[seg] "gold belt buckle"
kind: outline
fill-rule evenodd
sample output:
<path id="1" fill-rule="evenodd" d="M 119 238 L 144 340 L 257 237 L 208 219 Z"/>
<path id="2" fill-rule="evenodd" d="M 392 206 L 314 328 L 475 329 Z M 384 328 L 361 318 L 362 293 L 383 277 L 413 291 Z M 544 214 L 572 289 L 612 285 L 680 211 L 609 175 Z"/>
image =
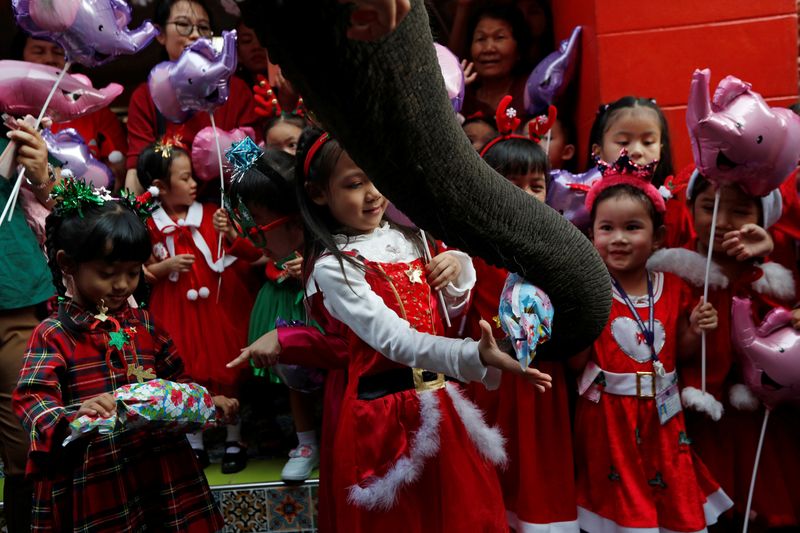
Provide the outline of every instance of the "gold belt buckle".
<path id="1" fill-rule="evenodd" d="M 654 372 L 636 372 L 636 391 L 637 397 L 642 398 L 655 398 L 656 394 L 656 378 Z M 651 395 L 642 395 L 642 378 L 648 376 L 651 378 Z"/>
<path id="2" fill-rule="evenodd" d="M 413 368 L 412 371 L 414 385 L 417 392 L 421 392 L 437 390 L 445 387 L 445 376 L 438 372 L 436 379 L 429 381 L 424 381 L 423 376 L 424 369 Z"/>

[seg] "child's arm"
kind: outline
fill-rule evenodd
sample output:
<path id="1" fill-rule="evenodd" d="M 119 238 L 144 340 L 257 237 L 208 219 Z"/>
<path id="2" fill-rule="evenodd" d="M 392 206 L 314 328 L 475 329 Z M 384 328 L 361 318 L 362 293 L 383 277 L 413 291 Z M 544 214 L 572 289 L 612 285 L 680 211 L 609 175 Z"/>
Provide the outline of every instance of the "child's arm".
<path id="1" fill-rule="evenodd" d="M 164 260 L 147 265 L 147 269 L 154 278 L 159 281 L 169 276 L 170 273 L 175 272 L 181 273 L 190 271 L 195 260 L 194 254 L 180 254 L 173 257 L 170 257 Z"/>
<path id="2" fill-rule="evenodd" d="M 679 358 L 684 359 L 697 353 L 700 347 L 701 333 L 704 331 L 710 331 L 716 329 L 718 325 L 718 315 L 716 309 L 709 303 L 703 303 L 702 297 L 693 310 L 687 321 L 685 316 L 679 320 L 678 329 L 678 353 Z"/>
<path id="3" fill-rule="evenodd" d="M 773 251 L 774 245 L 773 239 L 765 229 L 755 224 L 744 224 L 739 230 L 730 231 L 724 235 L 722 246 L 728 256 L 735 256 L 737 260 L 743 261 L 758 257 L 766 257 Z"/>
<path id="4" fill-rule="evenodd" d="M 229 243 L 233 243 L 236 239 L 238 235 L 229 220 L 227 212 L 223 209 L 219 208 L 214 213 L 212 220 L 214 229 L 219 233 L 223 234 Z"/>
<path id="5" fill-rule="evenodd" d="M 55 325 L 55 321 L 49 320 L 39 325 L 34 331 L 25 354 L 17 385 L 12 395 L 12 407 L 30 438 L 30 447 L 29 456 L 32 462 L 43 461 L 50 453 L 60 450 L 62 438 L 67 436 L 67 425 L 75 415 L 76 411 L 69 413 L 62 400 L 61 377 L 66 375 L 68 369 L 59 344 L 54 338 L 60 331 Z"/>
<path id="6" fill-rule="evenodd" d="M 353 330 L 355 334 L 370 346 L 391 360 L 406 366 L 444 373 L 461 381 L 481 381 L 489 387 L 497 387 L 500 376 L 496 368 L 507 369 L 506 359 L 516 365 L 517 373 L 523 373 L 517 362 L 494 346 L 495 351 L 486 343 L 480 348 L 478 342 L 470 339 L 452 339 L 419 332 L 393 310 L 371 289 L 362 271 L 346 261 L 343 268 L 333 256 L 326 256 L 317 261 L 309 286 L 309 293 L 313 293 L 317 286 L 323 294 L 323 303 L 330 314 Z"/>
<path id="7" fill-rule="evenodd" d="M 243 349 L 238 357 L 227 364 L 227 368 L 232 368 L 252 359 L 255 366 L 260 368 L 274 365 L 278 362 L 318 368 L 342 368 L 346 367 L 347 342 L 336 334 L 324 334 L 314 327 L 310 326 L 295 326 L 293 327 L 280 327 L 268 332 Z"/>

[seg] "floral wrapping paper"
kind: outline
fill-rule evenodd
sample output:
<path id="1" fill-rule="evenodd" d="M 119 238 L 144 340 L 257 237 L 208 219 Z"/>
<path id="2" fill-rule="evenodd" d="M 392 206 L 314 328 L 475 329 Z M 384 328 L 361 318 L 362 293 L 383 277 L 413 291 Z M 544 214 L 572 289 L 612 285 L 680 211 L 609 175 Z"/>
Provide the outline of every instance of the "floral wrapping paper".
<path id="1" fill-rule="evenodd" d="M 84 415 L 70 422 L 70 435 L 64 440 L 64 446 L 86 434 L 96 431 L 101 435 L 109 434 L 118 431 L 148 427 L 154 429 L 181 432 L 190 432 L 214 426 L 216 422 L 216 410 L 211 396 L 207 389 L 195 383 L 178 383 L 161 379 L 156 379 L 143 383 L 137 383 L 125 385 L 115 390 L 113 394 L 117 402 L 117 411 L 110 417 L 104 417 Z"/>

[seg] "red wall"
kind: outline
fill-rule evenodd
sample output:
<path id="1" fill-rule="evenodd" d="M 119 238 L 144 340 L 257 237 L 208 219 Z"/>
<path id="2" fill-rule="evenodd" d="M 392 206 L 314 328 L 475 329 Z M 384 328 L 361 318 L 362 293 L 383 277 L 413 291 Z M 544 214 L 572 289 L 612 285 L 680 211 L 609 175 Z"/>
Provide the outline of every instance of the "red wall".
<path id="1" fill-rule="evenodd" d="M 796 4 L 794 0 L 669 0 L 555 0 L 553 4 L 556 39 L 565 39 L 575 25 L 583 25 L 580 71 L 577 81 L 579 98 L 576 121 L 579 137 L 579 151 L 582 163 L 586 152 L 589 131 L 599 105 L 629 94 L 657 99 L 669 122 L 676 171 L 693 161 L 685 122 L 685 112 L 691 74 L 697 68 L 711 68 L 711 92 L 722 77 L 732 74 L 748 82 L 773 105 L 786 105 L 797 101 L 798 75 L 798 36 Z"/>

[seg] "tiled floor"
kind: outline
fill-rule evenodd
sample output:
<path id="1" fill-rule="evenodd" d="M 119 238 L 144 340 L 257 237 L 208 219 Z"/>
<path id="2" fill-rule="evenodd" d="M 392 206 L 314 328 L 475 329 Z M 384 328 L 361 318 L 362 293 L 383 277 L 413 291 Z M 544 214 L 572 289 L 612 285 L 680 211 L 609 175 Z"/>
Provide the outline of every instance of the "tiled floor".
<path id="1" fill-rule="evenodd" d="M 245 532 L 249 533 L 298 532 L 316 532 L 318 486 L 316 481 L 310 481 L 303 485 L 289 486 L 283 485 L 270 474 L 275 472 L 279 473 L 284 460 L 251 460 L 246 470 L 234 476 L 227 476 L 218 472 L 219 465 L 212 465 L 207 472 L 214 496 L 220 507 L 226 522 L 224 533 Z M 0 532 L 6 533 L 4 516 L 0 510 Z M 2 481 L 0 477 L 0 495 L 2 490 Z"/>

